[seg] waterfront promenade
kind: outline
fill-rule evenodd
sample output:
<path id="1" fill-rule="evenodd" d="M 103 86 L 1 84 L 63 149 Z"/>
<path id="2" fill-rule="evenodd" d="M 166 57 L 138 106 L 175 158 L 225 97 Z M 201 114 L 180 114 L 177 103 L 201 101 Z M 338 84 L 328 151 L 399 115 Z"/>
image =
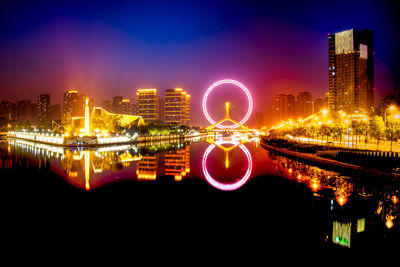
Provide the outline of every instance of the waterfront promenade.
<path id="1" fill-rule="evenodd" d="M 111 145 L 135 143 L 141 143 L 163 141 L 188 139 L 191 138 L 200 137 L 208 135 L 208 133 L 201 133 L 197 132 L 191 133 L 171 134 L 167 135 L 152 135 L 140 136 L 136 134 L 132 136 L 124 135 L 119 135 L 106 137 L 86 136 L 67 137 L 63 135 L 54 134 L 48 133 L 42 133 L 20 132 L 11 131 L 5 134 L 7 138 L 19 139 L 43 144 L 59 146 L 70 147 L 93 147 L 98 146 Z"/>
<path id="2" fill-rule="evenodd" d="M 369 151 L 396 152 L 400 152 L 400 143 L 393 141 L 391 146 L 391 141 L 380 140 L 378 146 L 376 140 L 370 140 L 367 144 L 364 139 L 359 139 L 361 140 L 356 141 L 350 137 L 348 141 L 345 137 L 342 141 L 330 140 L 328 141 L 319 139 L 304 137 L 294 137 L 290 136 L 289 140 L 291 140 L 302 143 L 306 144 L 325 145 L 333 148 L 344 149 L 342 148 L 350 149 L 365 150 Z"/>

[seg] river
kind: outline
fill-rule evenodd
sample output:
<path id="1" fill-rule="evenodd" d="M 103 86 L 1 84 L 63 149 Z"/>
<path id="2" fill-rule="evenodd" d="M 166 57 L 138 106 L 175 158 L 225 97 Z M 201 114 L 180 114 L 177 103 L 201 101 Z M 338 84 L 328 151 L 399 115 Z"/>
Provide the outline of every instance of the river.
<path id="1" fill-rule="evenodd" d="M 0 146 L 0 171 L 2 178 L 2 205 L 8 217 L 23 216 L 41 218 L 52 216 L 64 218 L 63 223 L 77 216 L 88 219 L 108 213 L 119 219 L 121 213 L 132 215 L 135 222 L 143 226 L 156 225 L 159 232 L 166 225 L 176 233 L 180 233 L 178 225 L 195 225 L 201 229 L 206 229 L 209 236 L 229 237 L 228 233 L 247 240 L 254 238 L 260 242 L 282 248 L 299 246 L 347 251 L 375 247 L 392 248 L 400 241 L 399 226 L 399 202 L 400 194 L 398 185 L 367 177 L 351 177 L 325 170 L 274 154 L 262 148 L 257 140 L 226 139 L 214 140 L 196 139 L 184 142 L 110 146 L 88 149 L 74 149 L 50 146 L 12 139 L 2 142 Z M 197 238 L 205 237 L 199 234 Z"/>

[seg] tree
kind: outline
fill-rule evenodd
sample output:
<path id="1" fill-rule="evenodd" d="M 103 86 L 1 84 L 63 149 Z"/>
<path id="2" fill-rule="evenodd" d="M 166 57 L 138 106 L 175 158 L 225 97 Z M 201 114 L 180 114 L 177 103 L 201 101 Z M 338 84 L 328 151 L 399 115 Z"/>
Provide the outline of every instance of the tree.
<path id="1" fill-rule="evenodd" d="M 30 130 L 32 127 L 32 125 L 30 121 L 29 120 L 25 120 L 25 121 L 20 120 L 18 121 L 17 122 L 15 126 L 15 130 L 19 131 L 20 130 L 24 129 L 26 130 Z"/>
<path id="2" fill-rule="evenodd" d="M 346 128 L 344 124 L 342 123 L 336 123 L 335 125 L 334 123 L 333 129 L 333 133 L 336 138 L 339 138 L 339 141 L 341 145 L 343 135 L 344 135 Z"/>
<path id="3" fill-rule="evenodd" d="M 110 133 L 121 133 L 123 129 L 120 122 L 122 117 L 121 115 L 108 115 L 104 114 L 100 115 L 94 114 L 91 120 L 91 128 L 93 129 L 106 130 Z"/>
<path id="4" fill-rule="evenodd" d="M 399 106 L 400 104 L 400 96 L 389 92 L 384 96 L 378 104 L 376 109 L 375 110 L 374 114 L 377 115 L 382 116 L 383 118 L 386 109 L 391 105 L 395 105 Z"/>
<path id="5" fill-rule="evenodd" d="M 374 137 L 377 141 L 377 151 L 379 147 L 379 142 L 382 137 L 384 136 L 385 130 L 385 125 L 382 117 L 380 116 L 375 115 L 370 121 L 369 125 L 370 129 L 370 133 L 371 137 Z"/>
<path id="6" fill-rule="evenodd" d="M 52 124 L 50 120 L 41 120 L 39 123 L 39 129 L 52 129 Z"/>
<path id="7" fill-rule="evenodd" d="M 320 126 L 320 130 L 321 136 L 326 136 L 326 141 L 330 141 L 329 140 L 328 138 L 332 135 L 332 131 L 333 127 L 332 128 L 330 124 L 323 124 Z"/>
<path id="8" fill-rule="evenodd" d="M 391 148 L 392 151 L 392 143 L 393 141 L 397 141 L 397 139 L 399 139 L 400 128 L 400 124 L 399 119 L 396 119 L 395 116 L 389 116 L 386 122 L 387 126 L 385 130 L 385 135 L 387 140 L 390 140 Z"/>
<path id="9" fill-rule="evenodd" d="M 366 146 L 367 141 L 367 137 L 369 130 L 369 126 L 367 121 L 362 121 L 358 123 L 356 131 L 357 131 L 357 134 L 365 136 L 364 137 L 364 149 Z"/>

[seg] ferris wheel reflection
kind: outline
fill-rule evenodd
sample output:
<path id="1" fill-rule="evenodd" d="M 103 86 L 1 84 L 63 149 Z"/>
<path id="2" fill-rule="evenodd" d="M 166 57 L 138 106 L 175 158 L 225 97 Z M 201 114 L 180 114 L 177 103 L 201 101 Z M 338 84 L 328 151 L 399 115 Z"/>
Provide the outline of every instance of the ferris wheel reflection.
<path id="1" fill-rule="evenodd" d="M 243 143 L 243 141 L 238 140 L 230 138 L 228 139 L 219 139 L 215 141 L 211 139 L 207 140 L 210 144 L 205 151 L 203 155 L 202 162 L 202 168 L 204 176 L 209 184 L 216 188 L 220 190 L 227 191 L 231 191 L 236 190 L 243 186 L 248 180 L 252 172 L 253 164 L 252 157 L 249 151 Z M 245 174 L 241 178 L 236 181 L 232 183 L 223 183 L 218 181 L 213 177 L 210 174 L 207 168 L 207 161 L 210 154 L 216 147 L 224 151 L 225 153 L 225 166 L 228 171 L 230 163 L 229 158 L 229 153 L 234 150 L 238 148 L 245 154 L 247 161 L 247 168 Z M 228 147 L 223 145 L 231 145 Z"/>

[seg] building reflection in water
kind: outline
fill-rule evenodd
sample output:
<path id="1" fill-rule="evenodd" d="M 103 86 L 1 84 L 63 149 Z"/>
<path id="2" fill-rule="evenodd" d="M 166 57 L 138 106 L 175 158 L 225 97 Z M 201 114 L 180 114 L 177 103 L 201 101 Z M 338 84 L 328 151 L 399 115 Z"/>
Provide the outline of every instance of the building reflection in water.
<path id="1" fill-rule="evenodd" d="M 179 181 L 190 172 L 190 147 L 189 142 L 181 143 L 161 143 L 155 144 L 151 143 L 148 147 L 144 146 L 139 148 L 134 145 L 106 146 L 93 149 L 73 149 L 46 145 L 20 140 L 9 140 L 7 147 L 8 154 L 12 154 L 20 156 L 16 162 L 25 162 L 33 168 L 32 161 L 39 170 L 47 165 L 51 160 L 54 166 L 59 166 L 68 182 L 87 191 L 106 182 L 102 181 L 108 171 L 115 172 L 128 171 L 126 175 L 130 178 L 137 178 L 139 180 L 155 180 L 159 171 L 164 165 L 162 160 L 165 160 L 165 175 L 169 175 L 174 176 L 175 180 Z M 0 168 L 11 168 L 15 162 L 7 156 L 5 159 L 0 161 Z M 113 174 L 111 179 L 115 179 L 117 175 Z M 132 170 L 136 175 L 132 177 Z"/>
<path id="2" fill-rule="evenodd" d="M 155 155 L 150 155 L 142 156 L 140 161 L 139 162 L 138 160 L 136 173 L 139 180 L 156 180 L 157 176 L 157 171 L 158 165 L 157 161 L 159 154 L 153 154 Z"/>
<path id="3" fill-rule="evenodd" d="M 165 160 L 165 175 L 169 175 L 174 176 L 175 181 L 181 181 L 183 177 L 185 177 L 189 172 L 190 174 L 190 145 L 188 145 L 183 149 L 174 151 L 174 150 L 171 151 L 167 151 L 164 156 Z"/>

